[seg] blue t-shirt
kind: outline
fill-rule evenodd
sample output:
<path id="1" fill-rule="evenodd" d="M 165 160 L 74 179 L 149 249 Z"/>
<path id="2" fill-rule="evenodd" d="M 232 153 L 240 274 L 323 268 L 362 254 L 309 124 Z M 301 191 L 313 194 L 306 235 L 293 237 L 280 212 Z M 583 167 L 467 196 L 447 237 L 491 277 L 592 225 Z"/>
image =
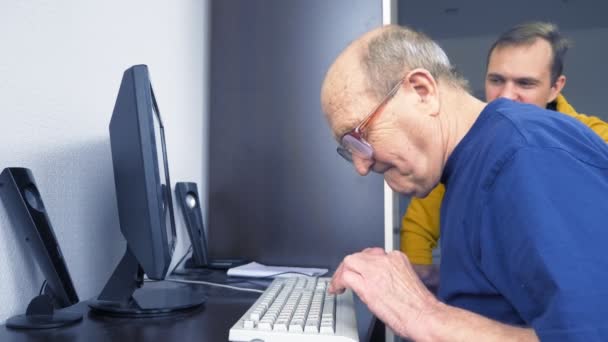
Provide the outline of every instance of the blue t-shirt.
<path id="1" fill-rule="evenodd" d="M 541 339 L 556 340 L 608 340 L 608 216 L 608 145 L 588 127 L 565 115 L 500 98 L 487 105 L 468 133 L 457 146 L 449 158 L 442 177 L 446 190 L 441 211 L 441 283 L 438 296 L 446 303 L 472 311 L 507 324 L 532 327 Z"/>

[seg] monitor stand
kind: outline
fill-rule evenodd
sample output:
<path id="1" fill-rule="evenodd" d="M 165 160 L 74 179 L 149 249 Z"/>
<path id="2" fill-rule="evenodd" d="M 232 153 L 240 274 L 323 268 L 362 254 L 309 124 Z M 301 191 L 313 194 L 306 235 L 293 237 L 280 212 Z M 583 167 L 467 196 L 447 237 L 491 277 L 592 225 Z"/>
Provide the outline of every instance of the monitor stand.
<path id="1" fill-rule="evenodd" d="M 52 296 L 48 294 L 43 294 L 36 297 L 30 302 L 24 315 L 20 315 L 9 318 L 6 322 L 6 327 L 14 329 L 44 329 L 55 328 L 70 325 L 81 321 L 83 315 L 79 313 L 64 311 L 56 311 L 53 304 Z"/>
<path id="2" fill-rule="evenodd" d="M 104 315 L 128 317 L 150 317 L 170 315 L 192 310 L 201 306 L 206 300 L 206 296 L 200 291 L 195 290 L 192 286 L 166 281 L 152 281 L 144 283 L 143 278 L 144 272 L 127 245 L 127 249 L 124 256 L 97 299 L 90 302 L 89 305 L 95 313 Z"/>

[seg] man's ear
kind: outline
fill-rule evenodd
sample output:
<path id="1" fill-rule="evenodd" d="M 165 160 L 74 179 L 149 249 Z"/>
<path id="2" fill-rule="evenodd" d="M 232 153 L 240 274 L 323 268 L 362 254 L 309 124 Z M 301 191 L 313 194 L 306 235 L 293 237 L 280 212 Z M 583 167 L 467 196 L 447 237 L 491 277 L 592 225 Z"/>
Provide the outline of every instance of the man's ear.
<path id="1" fill-rule="evenodd" d="M 435 79 L 427 69 L 417 68 L 409 71 L 404 79 L 406 84 L 408 84 L 414 90 L 418 100 L 417 103 L 420 104 L 425 111 L 433 115 L 437 115 L 439 111 L 438 86 Z"/>
<path id="2" fill-rule="evenodd" d="M 553 102 L 561 92 L 564 87 L 566 83 L 566 76 L 561 74 L 553 85 L 552 84 L 550 96 L 548 103 Z"/>

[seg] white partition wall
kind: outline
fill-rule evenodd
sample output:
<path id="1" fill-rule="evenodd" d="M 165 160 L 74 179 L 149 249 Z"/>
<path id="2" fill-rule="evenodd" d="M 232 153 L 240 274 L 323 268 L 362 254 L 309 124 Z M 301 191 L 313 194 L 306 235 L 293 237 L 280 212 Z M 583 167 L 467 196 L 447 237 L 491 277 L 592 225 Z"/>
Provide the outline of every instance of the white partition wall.
<path id="1" fill-rule="evenodd" d="M 385 181 L 384 184 L 384 233 L 385 241 L 384 245 L 387 252 L 398 248 L 399 244 L 398 236 L 399 228 L 399 208 L 398 196 L 388 185 Z M 382 19 L 384 25 L 397 23 L 397 0 L 382 0 Z"/>
<path id="2" fill-rule="evenodd" d="M 103 1 L 31 1 L 0 1 L 0 39 L 2 46 L 0 63 L 0 168 L 20 166 L 31 168 L 80 299 L 85 300 L 97 296 L 124 252 L 125 243 L 119 228 L 108 127 L 124 69 L 134 64 L 148 64 L 165 127 L 167 148 L 172 181 L 192 181 L 202 184 L 203 129 L 206 97 L 204 64 L 206 43 L 207 1 L 111 0 Z M 23 313 L 30 300 L 37 295 L 43 280 L 37 265 L 25 242 L 21 242 L 4 206 L 0 203 L 0 323 L 10 316 Z M 189 248 L 181 214 L 177 210 L 178 242 L 175 254 L 177 260 Z"/>
<path id="3" fill-rule="evenodd" d="M 399 248 L 399 204 L 399 196 L 384 181 L 384 224 L 385 250 L 388 252 Z M 382 19 L 384 25 L 397 23 L 397 7 L 398 5 L 396 0 L 382 0 Z M 385 329 L 385 338 L 386 342 L 393 342 L 395 338 L 393 331 L 387 327 Z"/>

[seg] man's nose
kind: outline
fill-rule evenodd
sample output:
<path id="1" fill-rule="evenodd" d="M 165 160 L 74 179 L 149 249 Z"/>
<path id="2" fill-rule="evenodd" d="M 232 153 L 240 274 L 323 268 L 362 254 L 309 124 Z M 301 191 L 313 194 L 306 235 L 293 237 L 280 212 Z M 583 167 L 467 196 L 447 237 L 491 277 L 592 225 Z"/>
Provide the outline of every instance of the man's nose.
<path id="1" fill-rule="evenodd" d="M 356 170 L 359 174 L 363 176 L 367 175 L 370 171 L 370 170 L 374 163 L 373 159 L 368 159 L 359 157 L 355 155 L 353 155 L 353 163 Z"/>
<path id="2" fill-rule="evenodd" d="M 499 97 L 501 97 L 516 101 L 518 97 L 517 92 L 513 84 L 509 82 L 507 82 L 502 89 L 499 95 Z"/>

